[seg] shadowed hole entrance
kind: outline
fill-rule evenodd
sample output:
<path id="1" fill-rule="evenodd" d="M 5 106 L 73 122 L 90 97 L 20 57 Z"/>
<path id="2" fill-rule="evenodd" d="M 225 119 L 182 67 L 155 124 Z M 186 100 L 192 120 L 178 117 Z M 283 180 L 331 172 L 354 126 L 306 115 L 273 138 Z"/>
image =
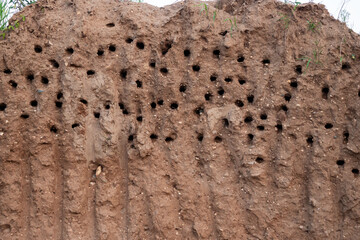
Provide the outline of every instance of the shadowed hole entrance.
<path id="1" fill-rule="evenodd" d="M 143 121 L 143 117 L 141 116 L 139 116 L 135 119 L 139 122 L 142 122 Z"/>
<path id="2" fill-rule="evenodd" d="M 248 134 L 248 138 L 250 142 L 251 141 L 254 139 L 254 135 L 252 134 Z"/>
<path id="3" fill-rule="evenodd" d="M 137 48 L 142 50 L 143 49 L 145 48 L 145 44 L 142 42 L 137 42 L 136 44 Z"/>
<path id="4" fill-rule="evenodd" d="M 142 88 L 142 81 L 138 80 L 136 82 L 137 88 Z"/>
<path id="5" fill-rule="evenodd" d="M 106 26 L 112 28 L 110 27 L 115 27 L 115 24 L 113 23 L 110 23 L 106 24 Z"/>
<path id="6" fill-rule="evenodd" d="M 236 106 L 239 107 L 243 107 L 244 105 L 244 103 L 240 100 L 236 100 L 235 103 Z"/>
<path id="7" fill-rule="evenodd" d="M 222 138 L 220 136 L 216 136 L 214 139 L 215 142 L 217 143 L 221 143 L 222 142 Z"/>
<path id="8" fill-rule="evenodd" d="M 161 73 L 166 74 L 168 73 L 168 69 L 166 68 L 161 68 L 160 71 Z"/>
<path id="9" fill-rule="evenodd" d="M 297 88 L 298 86 L 298 82 L 297 81 L 293 79 L 293 80 L 290 81 L 290 86 L 294 88 Z"/>
<path id="10" fill-rule="evenodd" d="M 129 44 L 133 42 L 133 39 L 129 37 L 125 40 L 126 42 L 127 43 Z"/>
<path id="11" fill-rule="evenodd" d="M 100 118 L 100 112 L 94 112 L 94 117 L 96 118 Z"/>
<path id="12" fill-rule="evenodd" d="M 151 60 L 149 63 L 149 65 L 150 67 L 155 68 L 156 67 L 156 63 L 155 60 Z"/>
<path id="13" fill-rule="evenodd" d="M 72 123 L 72 128 L 75 128 L 80 126 L 80 124 L 78 123 L 74 123 L 73 125 Z"/>
<path id="14" fill-rule="evenodd" d="M 189 49 L 185 49 L 184 51 L 184 55 L 185 57 L 189 57 L 191 53 Z"/>
<path id="15" fill-rule="evenodd" d="M 215 81 L 217 80 L 217 75 L 214 74 L 210 76 L 210 81 L 214 82 Z M 360 92 L 360 91 L 359 90 L 359 92 Z"/>
<path id="16" fill-rule="evenodd" d="M 277 123 L 277 125 L 275 127 L 277 132 L 282 132 L 283 128 L 282 124 L 281 123 Z"/>
<path id="17" fill-rule="evenodd" d="M 198 141 L 202 142 L 204 137 L 203 134 L 198 134 L 197 139 Z"/>
<path id="18" fill-rule="evenodd" d="M 265 160 L 261 157 L 257 157 L 255 161 L 258 163 L 263 163 L 264 161 Z"/>
<path id="19" fill-rule="evenodd" d="M 88 76 L 94 75 L 95 73 L 95 71 L 93 70 L 88 70 L 87 73 Z"/>
<path id="20" fill-rule="evenodd" d="M 87 100 L 83 99 L 80 99 L 80 102 L 86 105 L 88 104 Z"/>
<path id="21" fill-rule="evenodd" d="M 160 101 L 159 99 L 157 103 L 160 107 L 161 106 L 165 103 L 164 102 L 161 98 Z"/>
<path id="22" fill-rule="evenodd" d="M 348 143 L 349 137 L 349 132 L 348 131 L 344 131 L 343 134 L 343 143 L 346 144 Z"/>
<path id="23" fill-rule="evenodd" d="M 336 163 L 338 166 L 343 166 L 345 163 L 345 161 L 343 160 L 337 160 Z"/>
<path id="24" fill-rule="evenodd" d="M 155 109 L 156 107 L 156 103 L 154 102 L 153 101 L 150 105 L 152 109 Z"/>
<path id="25" fill-rule="evenodd" d="M 6 74 L 11 74 L 13 72 L 9 69 L 5 69 L 3 72 Z"/>
<path id="26" fill-rule="evenodd" d="M 7 107 L 7 104 L 5 103 L 0 103 L 0 111 L 4 111 Z"/>
<path id="27" fill-rule="evenodd" d="M 30 100 L 30 105 L 34 107 L 35 107 L 39 104 L 38 103 L 36 100 L 32 100 L 31 102 Z"/>
<path id="28" fill-rule="evenodd" d="M 295 72 L 298 74 L 302 74 L 302 66 L 301 65 L 297 65 L 295 68 Z"/>
<path id="29" fill-rule="evenodd" d="M 290 93 L 286 93 L 284 96 L 285 101 L 290 102 L 290 101 L 292 97 Z"/>
<path id="30" fill-rule="evenodd" d="M 20 117 L 24 119 L 28 119 L 29 118 L 29 114 L 23 113 L 25 114 L 21 114 Z"/>
<path id="31" fill-rule="evenodd" d="M 171 102 L 170 108 L 174 110 L 178 108 L 178 103 L 177 102 L 173 102 L 172 104 Z"/>
<path id="32" fill-rule="evenodd" d="M 213 55 L 217 58 L 221 57 L 220 56 L 220 50 L 216 49 L 213 51 Z"/>
<path id="33" fill-rule="evenodd" d="M 270 64 L 270 60 L 269 59 L 265 59 L 261 62 L 265 65 L 269 65 Z"/>
<path id="34" fill-rule="evenodd" d="M 257 129 L 260 131 L 264 131 L 265 129 L 266 128 L 262 125 L 258 125 L 260 126 L 257 126 Z"/>
<path id="35" fill-rule="evenodd" d="M 194 111 L 194 113 L 200 116 L 200 115 L 204 113 L 204 108 L 200 106 L 201 107 L 196 108 Z"/>
<path id="36" fill-rule="evenodd" d="M 34 51 L 37 53 L 41 53 L 42 51 L 42 47 L 39 45 L 35 45 L 34 47 Z"/>
<path id="37" fill-rule="evenodd" d="M 28 73 L 27 78 L 29 81 L 33 81 L 34 79 L 34 75 L 33 74 L 29 74 Z"/>
<path id="38" fill-rule="evenodd" d="M 246 80 L 244 79 L 239 79 L 238 81 L 240 85 L 244 85 L 246 82 Z"/>
<path id="39" fill-rule="evenodd" d="M 7 83 L 9 83 L 11 87 L 16 88 L 17 88 L 18 84 L 13 80 L 11 80 Z"/>
<path id="40" fill-rule="evenodd" d="M 153 133 L 153 134 L 150 135 L 150 139 L 154 140 L 158 139 L 158 136 L 157 135 Z"/>
<path id="41" fill-rule="evenodd" d="M 237 60 L 239 63 L 245 62 L 243 61 L 245 60 L 244 56 L 239 56 Z"/>
<path id="42" fill-rule="evenodd" d="M 97 54 L 99 56 L 103 56 L 104 54 L 104 50 L 102 49 L 98 49 Z"/>
<path id="43" fill-rule="evenodd" d="M 62 108 L 63 103 L 59 101 L 55 101 L 55 104 L 57 108 Z"/>
<path id="44" fill-rule="evenodd" d="M 170 137 L 166 137 L 165 140 L 166 142 L 170 142 L 175 140 L 173 138 L 169 136 Z"/>
<path id="45" fill-rule="evenodd" d="M 224 127 L 229 127 L 230 124 L 228 119 L 227 118 L 223 118 L 223 123 Z"/>
<path id="46" fill-rule="evenodd" d="M 325 126 L 326 129 L 330 129 L 333 128 L 333 124 L 329 123 L 326 123 Z"/>
<path id="47" fill-rule="evenodd" d="M 253 103 L 254 101 L 254 95 L 250 95 L 246 97 L 248 98 L 247 99 L 249 103 Z"/>
<path id="48" fill-rule="evenodd" d="M 220 96 L 224 95 L 225 91 L 222 87 L 219 87 L 217 92 L 219 96 L 220 94 Z"/>
<path id="49" fill-rule="evenodd" d="M 342 70 L 347 70 L 351 68 L 350 64 L 349 63 L 345 63 L 343 64 L 342 65 Z"/>
<path id="50" fill-rule="evenodd" d="M 267 118 L 267 114 L 263 113 L 260 115 L 260 119 L 262 120 L 266 120 Z"/>
<path id="51" fill-rule="evenodd" d="M 251 123 L 253 120 L 252 116 L 247 116 L 246 118 L 245 116 L 244 122 L 247 123 Z"/>
<path id="52" fill-rule="evenodd" d="M 56 126 L 54 124 L 52 127 L 51 125 L 50 131 L 54 133 L 57 133 L 58 130 Z"/>
<path id="53" fill-rule="evenodd" d="M 309 135 L 311 136 L 308 136 L 306 140 L 309 145 L 312 145 L 314 140 L 313 141 L 313 136 Z"/>
<path id="54" fill-rule="evenodd" d="M 57 97 L 58 100 L 62 98 L 63 98 L 63 93 L 62 92 L 58 92 Z"/>
<path id="55" fill-rule="evenodd" d="M 46 85 L 47 83 L 48 85 L 49 81 L 47 77 L 42 76 L 41 78 L 41 82 Z"/>
<path id="56" fill-rule="evenodd" d="M 120 75 L 122 79 L 126 79 L 127 75 L 127 70 L 126 69 L 122 69 L 120 72 Z"/>
<path id="57" fill-rule="evenodd" d="M 355 168 L 353 170 L 352 168 L 352 173 L 356 175 L 359 175 L 359 169 Z"/>
<path id="58" fill-rule="evenodd" d="M 223 80 L 228 83 L 232 82 L 232 78 L 230 77 L 228 77 Z"/>
<path id="59" fill-rule="evenodd" d="M 50 59 L 52 60 L 49 60 L 51 64 L 54 68 L 59 68 L 60 65 L 59 64 L 55 59 Z"/>
<path id="60" fill-rule="evenodd" d="M 328 99 L 328 95 L 330 90 L 328 86 L 324 86 L 322 89 L 322 98 L 324 99 Z"/>
<path id="61" fill-rule="evenodd" d="M 69 54 L 73 54 L 74 53 L 74 49 L 70 47 L 68 48 L 66 48 L 66 52 Z"/>
<path id="62" fill-rule="evenodd" d="M 193 65 L 192 67 L 193 71 L 197 72 L 200 71 L 200 66 L 198 65 Z"/>
<path id="63" fill-rule="evenodd" d="M 181 92 L 185 92 L 187 88 L 187 87 L 185 84 L 181 84 L 179 88 L 180 93 Z"/>
<path id="64" fill-rule="evenodd" d="M 204 96 L 204 97 L 206 101 L 210 101 L 212 97 L 212 94 L 209 92 L 207 92 Z"/>
<path id="65" fill-rule="evenodd" d="M 110 50 L 108 51 L 115 52 L 116 50 L 116 46 L 112 44 L 110 45 L 109 45 L 108 49 Z"/>

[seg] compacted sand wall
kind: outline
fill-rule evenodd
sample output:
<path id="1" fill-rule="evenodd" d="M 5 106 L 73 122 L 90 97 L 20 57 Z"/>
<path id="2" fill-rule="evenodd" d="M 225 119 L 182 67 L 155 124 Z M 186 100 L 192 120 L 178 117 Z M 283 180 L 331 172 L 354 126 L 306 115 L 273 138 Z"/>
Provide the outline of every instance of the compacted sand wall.
<path id="1" fill-rule="evenodd" d="M 360 232 L 360 180 L 359 176 L 360 142 L 359 120 L 360 108 L 360 36 L 329 16 L 323 5 L 306 4 L 296 7 L 275 1 L 241 1 L 214 3 L 202 4 L 189 2 L 158 8 L 146 4 L 126 3 L 110 0 L 40 0 L 13 17 L 12 24 L 19 19 L 19 27 L 9 32 L 0 45 L 0 239 L 231 239 L 358 239 Z"/>

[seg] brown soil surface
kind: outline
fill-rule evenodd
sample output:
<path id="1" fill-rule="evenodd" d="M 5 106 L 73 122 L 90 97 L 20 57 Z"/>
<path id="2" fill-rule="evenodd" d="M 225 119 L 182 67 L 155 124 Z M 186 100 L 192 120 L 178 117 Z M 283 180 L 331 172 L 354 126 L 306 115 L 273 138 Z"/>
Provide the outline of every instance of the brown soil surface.
<path id="1" fill-rule="evenodd" d="M 343 24 L 331 17 L 323 5 L 307 4 L 296 7 L 272 0 L 254 1 L 222 2 L 214 20 L 215 3 L 211 3 L 207 12 L 193 2 L 179 3 L 162 8 L 136 3 L 120 3 L 114 0 L 41 0 L 14 16 L 11 21 L 20 20 L 20 26 L 8 34 L 0 44 L 0 239 L 85 239 L 241 239 L 359 239 L 360 231 L 360 128 L 358 120 L 360 116 L 360 37 Z M 315 23 L 310 30 L 308 20 Z"/>

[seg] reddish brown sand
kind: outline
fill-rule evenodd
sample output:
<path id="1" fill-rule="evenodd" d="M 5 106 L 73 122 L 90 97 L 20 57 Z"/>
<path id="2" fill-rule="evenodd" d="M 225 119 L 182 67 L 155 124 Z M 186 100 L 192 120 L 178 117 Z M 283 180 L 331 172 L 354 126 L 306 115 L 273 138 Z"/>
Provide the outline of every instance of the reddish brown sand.
<path id="1" fill-rule="evenodd" d="M 215 3 L 210 3 L 207 14 L 195 2 L 179 3 L 159 9 L 147 4 L 123 3 L 113 0 L 40 0 L 13 17 L 12 22 L 19 19 L 21 25 L 0 42 L 0 239 L 59 239 L 64 240 L 89 239 L 227 239 L 231 240 L 276 239 L 360 239 L 360 133 L 359 129 L 360 109 L 360 37 L 343 24 L 332 18 L 322 5 L 307 4 L 296 7 L 272 0 L 223 3 L 214 20 Z M 318 22 L 312 32 L 307 21 Z"/>

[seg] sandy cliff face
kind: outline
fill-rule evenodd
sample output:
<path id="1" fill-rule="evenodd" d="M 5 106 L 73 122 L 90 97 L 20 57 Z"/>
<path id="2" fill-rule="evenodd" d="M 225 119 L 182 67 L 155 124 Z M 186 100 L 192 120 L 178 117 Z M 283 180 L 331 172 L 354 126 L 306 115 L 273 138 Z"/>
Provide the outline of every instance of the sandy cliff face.
<path id="1" fill-rule="evenodd" d="M 359 176 L 360 140 L 359 122 L 360 116 L 360 37 L 330 16 L 323 6 L 309 4 L 296 7 L 273 1 L 249 1 L 224 3 L 219 11 L 210 4 L 207 12 L 194 3 L 178 3 L 161 9 L 145 4 L 129 3 L 107 0 L 41 0 L 15 16 L 12 21 L 20 19 L 20 26 L 8 34 L 0 45 L 0 239 L 289 239 L 358 239 L 360 232 L 360 180 Z"/>

